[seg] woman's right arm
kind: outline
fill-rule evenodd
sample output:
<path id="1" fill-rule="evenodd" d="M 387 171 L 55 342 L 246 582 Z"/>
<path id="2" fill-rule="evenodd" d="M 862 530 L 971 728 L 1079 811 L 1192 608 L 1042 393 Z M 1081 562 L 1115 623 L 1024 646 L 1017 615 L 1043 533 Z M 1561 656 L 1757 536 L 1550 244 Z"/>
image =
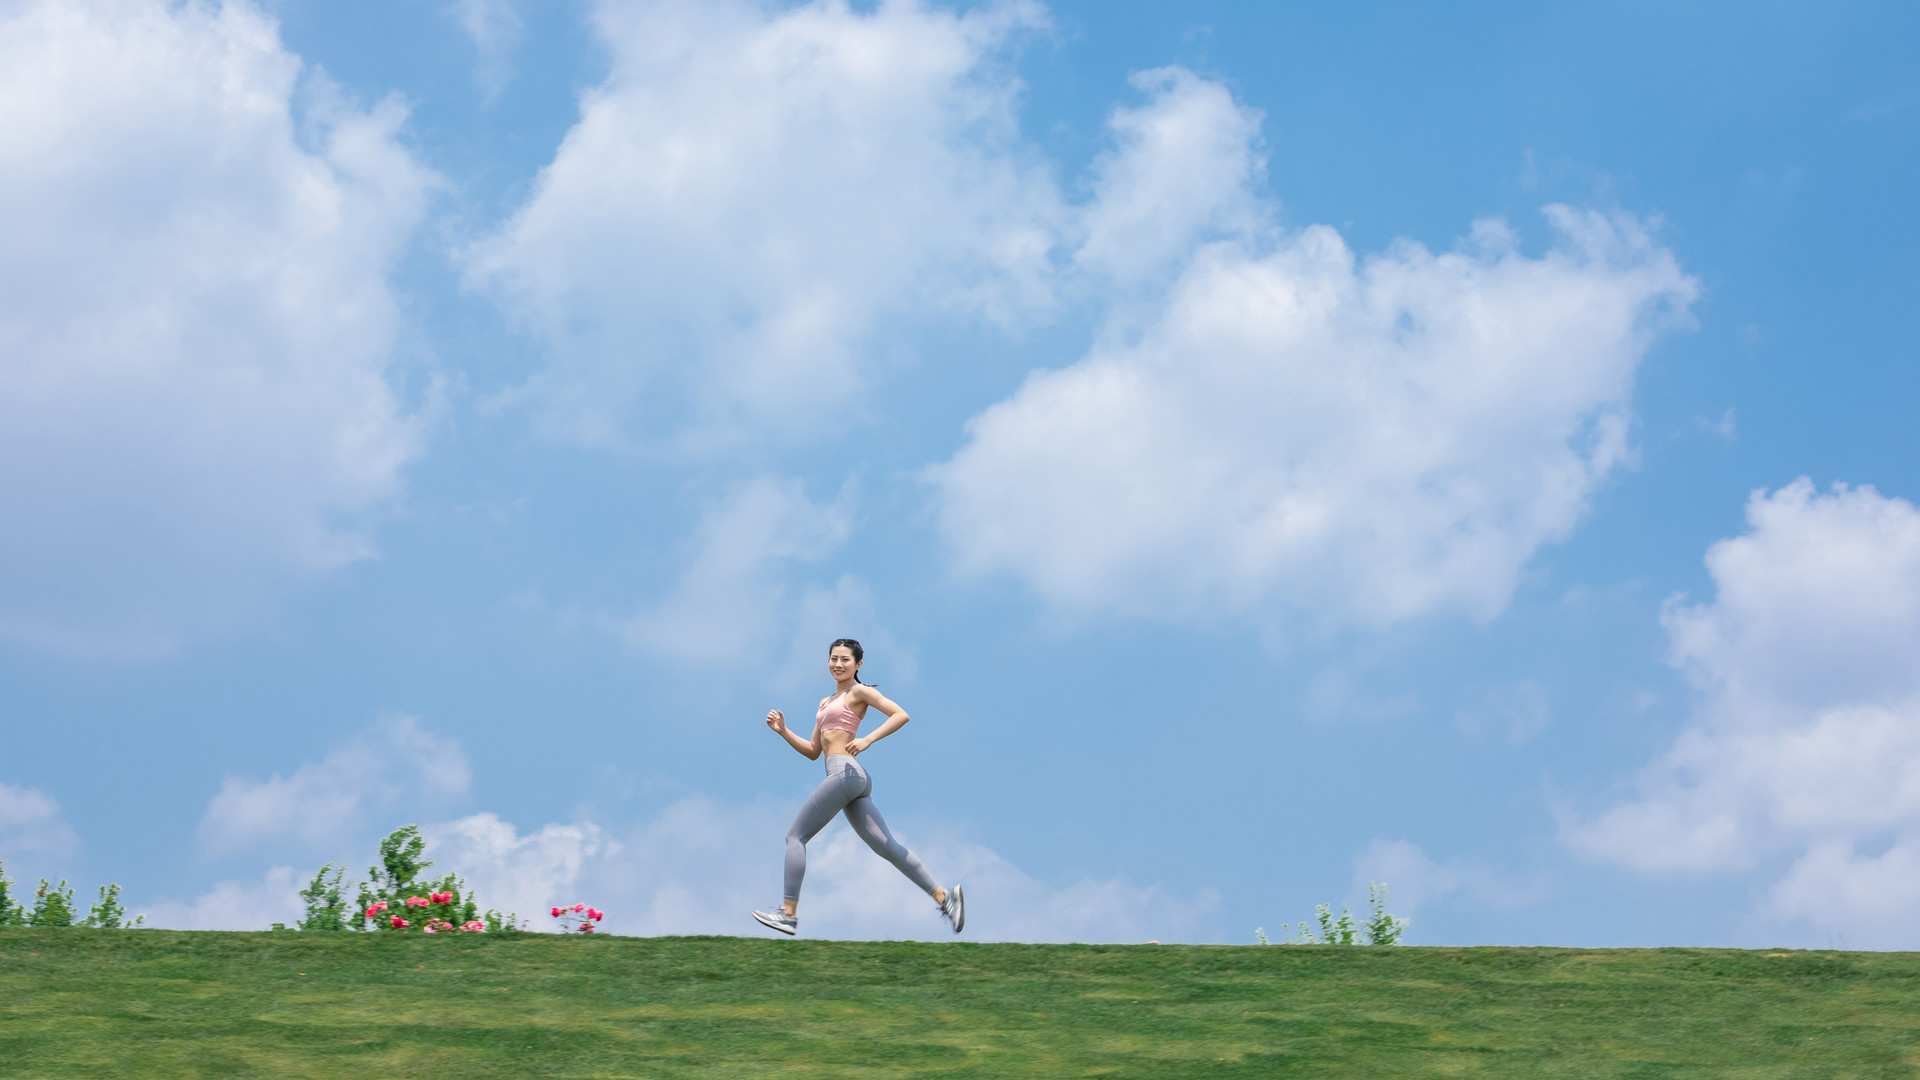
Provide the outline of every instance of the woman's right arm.
<path id="1" fill-rule="evenodd" d="M 811 760 L 816 760 L 820 757 L 819 740 L 819 732 L 817 723 L 812 739 L 802 740 L 786 727 L 783 713 L 778 709 L 769 711 L 766 721 L 770 729 L 779 735 L 799 753 Z"/>

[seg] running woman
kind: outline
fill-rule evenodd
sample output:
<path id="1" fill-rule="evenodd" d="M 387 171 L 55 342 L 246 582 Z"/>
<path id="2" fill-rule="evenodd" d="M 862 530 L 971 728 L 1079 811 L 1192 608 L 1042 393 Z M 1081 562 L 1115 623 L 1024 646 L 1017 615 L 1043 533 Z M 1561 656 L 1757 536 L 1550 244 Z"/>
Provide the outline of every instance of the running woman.
<path id="1" fill-rule="evenodd" d="M 806 864 L 806 844 L 839 813 L 844 812 L 854 831 L 874 850 L 930 895 L 955 933 L 962 931 L 965 922 L 963 891 L 958 884 L 950 889 L 939 887 L 922 863 L 893 836 L 870 797 L 873 782 L 855 758 L 876 742 L 899 730 L 909 719 L 907 712 L 872 686 L 858 680 L 864 653 L 858 640 L 836 639 L 829 648 L 828 669 L 836 684 L 836 693 L 821 702 L 811 738 L 803 740 L 787 728 L 782 711 L 770 710 L 765 723 L 798 752 L 813 761 L 826 754 L 826 778 L 803 805 L 786 835 L 784 900 L 776 911 L 753 911 L 753 918 L 769 928 L 792 936 L 797 930 L 797 904 Z M 879 709 L 888 719 L 870 735 L 860 738 L 857 733 L 869 709 Z"/>

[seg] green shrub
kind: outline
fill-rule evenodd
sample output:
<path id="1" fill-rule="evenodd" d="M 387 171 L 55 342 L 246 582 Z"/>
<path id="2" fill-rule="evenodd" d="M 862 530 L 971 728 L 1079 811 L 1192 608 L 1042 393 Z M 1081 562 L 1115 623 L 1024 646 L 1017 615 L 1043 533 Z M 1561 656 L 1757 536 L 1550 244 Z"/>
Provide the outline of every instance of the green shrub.
<path id="1" fill-rule="evenodd" d="M 406 825 L 389 834 L 380 844 L 380 864 L 370 867 L 365 882 L 349 882 L 344 864 L 324 864 L 300 895 L 306 912 L 296 929 L 309 932 L 364 931 L 444 932 L 482 929 L 495 932 L 518 929 L 516 917 L 491 910 L 482 912 L 463 879 L 451 872 L 434 881 L 426 876 L 433 863 L 424 857 L 426 841 L 417 825 Z M 349 907 L 345 898 L 350 888 L 355 894 L 355 906 Z M 287 929 L 277 923 L 273 929 Z"/>
<path id="2" fill-rule="evenodd" d="M 25 924 L 27 915 L 26 909 L 12 898 L 12 890 L 13 882 L 6 878 L 4 861 L 0 861 L 0 927 Z"/>
<path id="3" fill-rule="evenodd" d="M 122 889 L 117 883 L 100 887 L 96 900 L 83 918 L 78 917 L 74 902 L 74 891 L 63 878 L 56 887 L 43 878 L 35 892 L 35 901 L 30 909 L 13 898 L 13 882 L 6 877 L 4 861 L 0 861 L 0 926 L 73 927 L 124 929 L 136 927 L 144 922 L 144 916 L 129 917 L 119 898 Z"/>
<path id="4" fill-rule="evenodd" d="M 449 873 L 436 880 L 425 877 L 433 862 L 424 858 L 426 842 L 417 825 L 406 825 L 387 836 L 380 844 L 380 864 L 369 869 L 367 882 L 357 883 L 357 909 L 349 906 L 346 897 L 356 884 L 347 880 L 344 864 L 324 864 L 301 894 L 306 915 L 293 929 L 276 922 L 271 929 L 308 931 L 405 930 L 433 932 L 486 930 L 496 932 L 520 929 L 516 915 L 481 909 L 459 876 Z M 73 890 L 63 878 L 56 887 L 42 877 L 31 909 L 18 902 L 0 860 L 0 927 L 15 925 L 125 929 L 143 925 L 144 915 L 129 918 L 117 883 L 99 887 L 98 896 L 83 918 L 77 915 Z"/>
<path id="5" fill-rule="evenodd" d="M 296 927 L 302 931 L 346 931 L 353 928 L 349 925 L 349 908 L 344 895 L 346 887 L 344 865 L 328 863 L 322 866 L 308 886 L 299 893 L 305 905 L 305 916 Z"/>
<path id="6" fill-rule="evenodd" d="M 1338 916 L 1333 915 L 1329 904 L 1317 905 L 1314 923 L 1299 922 L 1284 944 L 1315 945 L 1396 945 L 1408 926 L 1409 920 L 1391 915 L 1385 909 L 1387 887 L 1384 882 L 1369 883 L 1369 917 L 1358 922 L 1352 912 L 1343 906 Z M 1261 928 L 1256 928 L 1255 937 L 1262 944 L 1272 944 Z"/>
<path id="7" fill-rule="evenodd" d="M 144 923 L 144 914 L 128 919 L 126 909 L 119 902 L 121 887 L 116 883 L 99 887 L 99 895 L 86 917 L 76 925 L 94 928 L 111 929 L 130 929 Z"/>
<path id="8" fill-rule="evenodd" d="M 73 891 L 62 878 L 58 886 L 50 886 L 46 878 L 41 878 L 36 894 L 35 906 L 28 917 L 28 925 L 39 927 L 69 927 L 74 925 Z"/>

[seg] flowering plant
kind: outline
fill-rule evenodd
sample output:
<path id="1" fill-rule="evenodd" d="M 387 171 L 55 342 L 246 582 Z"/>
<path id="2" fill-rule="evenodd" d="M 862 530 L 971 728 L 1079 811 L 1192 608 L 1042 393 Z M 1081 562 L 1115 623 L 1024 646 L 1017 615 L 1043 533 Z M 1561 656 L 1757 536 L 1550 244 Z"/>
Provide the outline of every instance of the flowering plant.
<path id="1" fill-rule="evenodd" d="M 572 932 L 586 934 L 595 933 L 599 922 L 604 918 L 604 913 L 581 903 L 576 903 L 569 906 L 559 906 L 551 908 L 551 916 L 561 921 L 561 933 Z"/>
<path id="2" fill-rule="evenodd" d="M 423 880 L 432 863 L 424 858 L 426 842 L 417 826 L 408 825 L 387 836 L 380 844 L 380 864 L 368 869 L 368 879 L 357 886 L 357 904 L 350 908 L 345 901 L 344 867 L 325 866 L 302 896 L 307 901 L 308 918 L 300 924 L 300 929 L 444 932 L 480 932 L 515 928 L 513 917 L 490 911 L 482 913 L 472 895 L 463 895 L 466 882 L 452 873 L 436 881 Z"/>
<path id="3" fill-rule="evenodd" d="M 380 864 L 370 868 L 365 882 L 349 882 L 346 867 L 330 863 L 322 867 L 301 895 L 307 912 L 297 927 L 303 931 L 418 931 L 430 933 L 521 930 L 517 916 L 490 910 L 482 912 L 461 878 L 450 873 L 435 881 L 424 879 L 433 863 L 424 858 L 426 841 L 417 825 L 408 825 L 394 831 L 380 843 Z"/>

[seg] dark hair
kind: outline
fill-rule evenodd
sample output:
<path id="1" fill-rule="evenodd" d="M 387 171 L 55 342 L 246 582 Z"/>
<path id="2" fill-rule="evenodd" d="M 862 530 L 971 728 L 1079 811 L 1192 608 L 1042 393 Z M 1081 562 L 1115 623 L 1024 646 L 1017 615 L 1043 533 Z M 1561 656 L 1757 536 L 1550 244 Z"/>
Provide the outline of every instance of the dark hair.
<path id="1" fill-rule="evenodd" d="M 836 648 L 844 646 L 850 650 L 857 664 L 863 661 L 864 655 L 862 646 L 857 640 L 849 638 L 841 638 L 833 641 L 829 647 L 829 654 Z M 853 678 L 856 683 L 861 683 L 857 670 Z"/>

